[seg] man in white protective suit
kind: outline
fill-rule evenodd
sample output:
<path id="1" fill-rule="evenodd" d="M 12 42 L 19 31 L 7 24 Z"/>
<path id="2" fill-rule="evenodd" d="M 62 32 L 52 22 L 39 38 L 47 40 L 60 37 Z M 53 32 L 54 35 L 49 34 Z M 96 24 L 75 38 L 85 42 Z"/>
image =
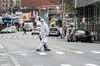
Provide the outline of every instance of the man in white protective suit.
<path id="1" fill-rule="evenodd" d="M 44 19 L 42 19 L 40 20 L 41 24 L 39 35 L 39 37 L 41 41 L 40 46 L 39 45 L 38 49 L 35 50 L 37 51 L 41 51 L 44 46 L 44 51 L 50 51 L 50 50 L 47 45 L 49 32 L 49 26 L 45 23 Z"/>

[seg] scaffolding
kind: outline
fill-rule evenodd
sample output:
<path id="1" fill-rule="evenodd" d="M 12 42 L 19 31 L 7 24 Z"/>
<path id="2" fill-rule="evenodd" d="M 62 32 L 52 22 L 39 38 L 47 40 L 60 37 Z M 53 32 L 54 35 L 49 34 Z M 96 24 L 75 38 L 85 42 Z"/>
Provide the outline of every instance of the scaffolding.
<path id="1" fill-rule="evenodd" d="M 77 10 L 77 16 L 78 16 L 78 26 L 80 28 L 81 25 L 81 28 L 83 28 L 86 29 L 91 32 L 91 34 L 93 34 L 93 38 L 94 40 L 100 40 L 100 0 L 88 0 L 86 1 L 84 0 L 85 2 L 81 2 L 81 1 L 83 1 L 83 0 L 80 0 L 81 3 L 85 5 L 81 5 L 82 7 L 77 7 L 76 11 Z M 85 18 L 85 22 L 84 23 L 82 22 L 83 16 Z M 79 4 L 77 4 L 77 6 L 81 6 Z M 92 3 L 91 5 L 90 3 Z M 86 3 L 86 2 L 88 2 Z M 87 4 L 89 4 L 87 5 Z M 91 2 L 90 1 L 91 1 Z M 79 2 L 78 3 L 79 3 Z"/>

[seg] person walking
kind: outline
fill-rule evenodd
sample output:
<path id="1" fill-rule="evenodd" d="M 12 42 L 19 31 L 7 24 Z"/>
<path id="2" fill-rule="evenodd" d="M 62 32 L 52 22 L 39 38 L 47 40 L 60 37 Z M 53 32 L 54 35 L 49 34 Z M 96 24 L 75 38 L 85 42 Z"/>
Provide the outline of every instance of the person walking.
<path id="1" fill-rule="evenodd" d="M 66 35 L 67 31 L 67 27 L 65 25 L 63 31 L 64 29 L 64 38 Z"/>
<path id="2" fill-rule="evenodd" d="M 24 31 L 23 35 L 27 35 L 26 32 L 26 30 L 24 26 L 23 28 L 23 33 Z"/>
<path id="3" fill-rule="evenodd" d="M 39 45 L 38 49 L 35 50 L 37 51 L 41 51 L 44 46 L 44 51 L 50 51 L 50 50 L 47 45 L 49 32 L 49 26 L 45 23 L 44 19 L 42 19 L 40 20 L 41 24 L 39 35 L 39 37 L 41 41 L 40 46 Z"/>

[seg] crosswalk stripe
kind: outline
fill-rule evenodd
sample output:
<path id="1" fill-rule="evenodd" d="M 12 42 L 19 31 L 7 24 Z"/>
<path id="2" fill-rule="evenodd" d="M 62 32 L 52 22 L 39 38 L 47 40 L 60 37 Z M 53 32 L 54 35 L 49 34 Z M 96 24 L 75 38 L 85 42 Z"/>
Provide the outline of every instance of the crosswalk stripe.
<path id="1" fill-rule="evenodd" d="M 61 64 L 61 66 L 71 66 L 73 65 L 67 64 Z"/>
<path id="2" fill-rule="evenodd" d="M 4 63 L 6 64 L 0 64 L 0 66 L 11 66 L 13 64 L 9 63 Z"/>
<path id="3" fill-rule="evenodd" d="M 84 52 L 78 51 L 72 51 L 79 54 L 86 54 Z"/>
<path id="4" fill-rule="evenodd" d="M 100 65 L 92 64 L 83 64 L 86 66 L 98 66 Z"/>
<path id="5" fill-rule="evenodd" d="M 20 38 L 21 38 L 21 36 L 17 37 Z"/>
<path id="6" fill-rule="evenodd" d="M 29 55 L 27 53 L 23 53 L 19 55 L 25 56 Z"/>
<path id="7" fill-rule="evenodd" d="M 59 51 L 57 52 L 55 53 L 57 54 L 66 54 L 63 52 Z"/>
<path id="8" fill-rule="evenodd" d="M 39 37 L 37 35 L 33 36 L 24 35 L 26 36 L 22 35 L 2 35 L 1 37 L 4 39 L 11 39 L 24 38 L 32 38 L 37 39 Z M 57 39 L 58 37 L 49 38 L 51 37 L 48 38 L 51 39 Z"/>
<path id="9" fill-rule="evenodd" d="M 4 48 L 0 43 L 0 48 L 4 49 Z"/>
<path id="10" fill-rule="evenodd" d="M 36 52 L 40 55 L 47 55 L 47 53 L 43 52 Z"/>
<path id="11" fill-rule="evenodd" d="M 42 65 L 32 65 L 35 66 L 44 66 Z"/>
<path id="12" fill-rule="evenodd" d="M 100 54 L 100 52 L 98 51 L 89 51 L 96 54 Z"/>
<path id="13" fill-rule="evenodd" d="M 0 54 L 1 56 L 5 56 L 9 54 L 5 53 L 7 54 L 2 53 L 4 54 Z"/>

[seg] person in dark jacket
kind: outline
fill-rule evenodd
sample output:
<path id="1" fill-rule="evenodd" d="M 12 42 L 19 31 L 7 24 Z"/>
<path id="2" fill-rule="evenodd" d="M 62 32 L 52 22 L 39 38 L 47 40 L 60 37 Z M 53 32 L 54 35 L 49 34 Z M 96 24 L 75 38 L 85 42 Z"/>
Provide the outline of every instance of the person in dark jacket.
<path id="1" fill-rule="evenodd" d="M 26 35 L 26 30 L 23 26 L 23 33 L 24 31 L 23 35 Z"/>

